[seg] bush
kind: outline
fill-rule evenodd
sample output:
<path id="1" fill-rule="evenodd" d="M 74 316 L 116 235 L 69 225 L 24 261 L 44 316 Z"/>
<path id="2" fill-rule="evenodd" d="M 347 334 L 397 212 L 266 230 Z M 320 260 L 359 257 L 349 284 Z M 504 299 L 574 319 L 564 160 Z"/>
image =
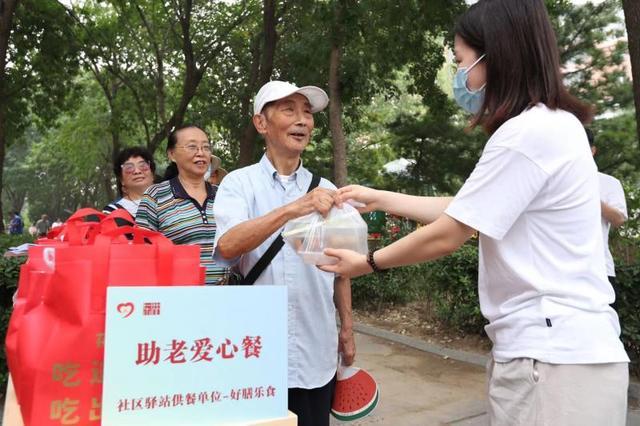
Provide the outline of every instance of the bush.
<path id="1" fill-rule="evenodd" d="M 370 274 L 354 279 L 352 283 L 352 292 L 353 306 L 362 308 L 373 309 L 379 312 L 384 306 L 399 304 L 404 304 L 417 299 L 425 293 L 426 284 L 428 280 L 428 265 L 422 264 L 393 269 L 383 274 Z M 370 248 L 383 247 L 406 235 L 415 229 L 415 224 L 407 220 L 387 216 L 386 220 L 379 222 L 384 224 L 384 228 L 380 229 L 381 239 L 369 241 Z"/>
<path id="2" fill-rule="evenodd" d="M 478 252 L 475 238 L 450 255 L 435 261 L 429 265 L 430 269 L 429 296 L 434 307 L 436 317 L 445 324 L 459 331 L 476 334 L 484 335 L 484 327 L 487 322 L 481 313 L 479 303 L 477 277 L 478 279 Z"/>
<path id="3" fill-rule="evenodd" d="M 427 265 L 415 265 L 392 269 L 388 272 L 384 274 L 370 274 L 354 279 L 352 283 L 352 290 L 353 306 L 362 308 L 373 309 L 380 312 L 384 306 L 392 305 L 401 305 L 416 300 L 425 294 L 425 290 L 428 280 L 428 270 Z"/>
<path id="4" fill-rule="evenodd" d="M 4 345 L 7 327 L 12 309 L 12 297 L 16 290 L 18 281 L 20 265 L 26 261 L 26 257 L 0 257 L 0 339 L 2 346 L 2 350 L 0 350 L 0 393 L 4 392 L 8 375 Z M 28 236 L 0 235 L 0 256 L 10 247 L 19 245 L 26 242 L 31 242 L 32 238 Z"/>
<path id="5" fill-rule="evenodd" d="M 638 300 L 640 300 L 640 263 L 629 265 L 623 264 L 616 267 L 616 307 L 620 320 L 622 331 L 622 339 L 628 354 L 631 360 L 630 369 L 633 375 L 640 377 L 640 313 L 638 310 Z"/>
<path id="6" fill-rule="evenodd" d="M 487 323 L 480 311 L 477 285 L 478 269 L 478 254 L 477 241 L 473 239 L 451 255 L 432 262 L 394 269 L 385 274 L 371 274 L 355 279 L 352 286 L 354 307 L 374 308 L 378 311 L 388 305 L 404 304 L 422 298 L 428 299 L 430 309 L 437 320 L 450 327 L 463 332 L 484 335 L 484 327 Z M 616 290 L 617 308 L 621 326 L 621 337 L 631 360 L 630 368 L 633 375 L 640 378 L 640 312 L 637 307 L 640 296 L 640 205 L 640 190 L 635 190 L 630 197 L 628 192 L 630 219 L 619 233 L 612 233 L 610 246 L 616 260 L 617 282 Z M 409 223 L 396 221 L 387 226 L 379 245 L 385 246 L 410 232 L 412 228 Z"/>

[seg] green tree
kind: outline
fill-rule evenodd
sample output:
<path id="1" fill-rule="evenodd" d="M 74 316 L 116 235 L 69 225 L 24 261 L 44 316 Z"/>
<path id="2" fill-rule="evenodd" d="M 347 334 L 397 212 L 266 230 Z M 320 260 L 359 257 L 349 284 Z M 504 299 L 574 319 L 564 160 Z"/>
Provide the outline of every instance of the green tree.
<path id="1" fill-rule="evenodd" d="M 632 70 L 633 82 L 633 94 L 635 106 L 635 114 L 637 142 L 640 146 L 640 3 L 636 0 L 622 0 L 624 10 L 625 20 L 629 44 L 629 52 Z"/>
<path id="2" fill-rule="evenodd" d="M 211 2 L 203 0 L 183 0 L 177 1 L 143 0 L 135 2 L 120 0 L 101 1 L 93 0 L 67 9 L 68 14 L 77 22 L 80 29 L 74 36 L 81 42 L 87 65 L 99 81 L 107 99 L 115 98 L 114 84 L 129 92 L 130 102 L 145 136 L 147 148 L 153 153 L 159 147 L 172 128 L 182 125 L 187 115 L 189 106 L 196 95 L 200 84 L 207 71 L 219 61 L 228 47 L 230 35 L 251 13 L 246 1 L 236 2 Z M 117 127 L 122 112 L 113 110 L 111 128 Z"/>
<path id="3" fill-rule="evenodd" d="M 605 0 L 597 4 L 588 2 L 583 5 L 577 5 L 565 0 L 547 0 L 548 9 L 556 32 L 565 79 L 574 93 L 597 106 L 600 113 L 613 109 L 624 109 L 633 102 L 631 94 L 631 83 L 621 65 L 627 50 L 627 44 L 624 40 L 624 29 L 619 15 L 620 9 L 620 0 Z"/>
<path id="4" fill-rule="evenodd" d="M 357 2 L 349 0 L 333 0 L 324 2 L 298 3 L 290 11 L 300 19 L 287 21 L 282 33 L 280 54 L 276 57 L 276 67 L 285 79 L 308 82 L 328 82 L 331 101 L 329 112 L 334 161 L 333 167 L 336 184 L 341 185 L 347 181 L 345 164 L 349 155 L 350 146 L 344 147 L 345 141 L 344 135 L 349 132 L 341 121 L 357 115 L 361 106 L 368 105 L 376 93 L 388 93 L 393 86 L 397 71 L 407 67 L 412 78 L 409 90 L 413 93 L 419 93 L 432 105 L 440 105 L 447 98 L 436 85 L 436 76 L 445 59 L 442 39 L 451 29 L 454 19 L 463 8 L 464 2 L 438 1 L 425 2 L 410 0 L 391 2 L 380 0 L 370 0 Z"/>
<path id="5" fill-rule="evenodd" d="M 100 97 L 97 83 L 90 78 L 86 77 L 79 82 L 80 88 L 74 98 L 75 107 L 72 111 L 62 114 L 56 121 L 55 125 L 42 134 L 34 133 L 30 151 L 24 162 L 33 175 L 28 183 L 27 198 L 29 205 L 29 215 L 33 220 L 45 212 L 51 217 L 67 217 L 80 207 L 95 207 L 99 209 L 111 200 L 113 188 L 113 177 L 110 145 L 111 135 L 109 130 L 110 116 L 109 107 L 104 97 Z M 123 139 L 133 139 L 134 136 L 124 132 Z"/>
<path id="6" fill-rule="evenodd" d="M 64 102 L 71 78 L 76 71 L 78 63 L 76 46 L 72 41 L 71 33 L 73 25 L 57 3 L 34 0 L 9 0 L 0 2 L 0 165 L 4 165 L 6 147 L 19 140 L 23 131 L 34 116 L 28 111 L 36 111 L 39 120 L 50 120 L 56 115 Z M 2 207 L 0 201 L 0 231 L 4 229 Z M 0 167 L 0 191 L 3 187 L 3 167 Z"/>

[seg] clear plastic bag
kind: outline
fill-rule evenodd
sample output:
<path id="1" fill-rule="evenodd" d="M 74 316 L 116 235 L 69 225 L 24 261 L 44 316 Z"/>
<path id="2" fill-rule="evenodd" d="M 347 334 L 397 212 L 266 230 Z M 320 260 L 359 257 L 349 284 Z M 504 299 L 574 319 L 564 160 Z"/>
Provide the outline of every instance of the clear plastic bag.
<path id="1" fill-rule="evenodd" d="M 355 208 L 348 204 L 344 204 L 342 208 L 333 207 L 325 219 L 317 212 L 289 221 L 285 226 L 283 237 L 286 242 L 291 245 L 302 258 L 304 263 L 315 265 L 336 264 L 336 258 L 324 255 L 324 249 L 329 248 L 349 249 L 365 255 L 368 251 L 367 240 L 367 225 Z"/>

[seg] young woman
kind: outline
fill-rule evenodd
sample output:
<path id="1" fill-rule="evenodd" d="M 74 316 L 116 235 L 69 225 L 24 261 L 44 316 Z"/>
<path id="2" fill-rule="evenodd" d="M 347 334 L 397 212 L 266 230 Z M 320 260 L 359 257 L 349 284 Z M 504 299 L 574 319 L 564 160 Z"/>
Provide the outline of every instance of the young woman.
<path id="1" fill-rule="evenodd" d="M 177 244 L 198 244 L 201 248 L 201 264 L 206 267 L 206 285 L 221 284 L 227 275 L 227 268 L 217 266 L 212 257 L 213 243 L 216 231 L 216 225 L 213 212 L 213 204 L 215 196 L 215 189 L 204 178 L 210 163 L 211 155 L 211 147 L 207 134 L 197 126 L 189 125 L 173 130 L 168 138 L 167 153 L 171 163 L 165 174 L 165 181 L 148 188 L 140 204 L 135 223 L 144 228 L 160 232 Z"/>
<path id="2" fill-rule="evenodd" d="M 563 85 L 556 40 L 542 0 L 480 0 L 461 17 L 455 29 L 455 54 L 458 67 L 454 82 L 454 95 L 460 106 L 473 114 L 472 125 L 481 125 L 490 137 L 472 174 L 454 198 L 415 197 L 350 185 L 338 191 L 338 203 L 351 199 L 367 204 L 363 211 L 382 210 L 431 224 L 366 257 L 346 250 L 326 250 L 340 262 L 322 269 L 351 277 L 398 266 L 431 260 L 454 252 L 477 230 L 480 236 L 479 292 L 482 314 L 490 321 L 485 330 L 494 344 L 488 372 L 489 417 L 492 425 L 625 425 L 629 361 L 619 337 L 620 329 L 617 313 L 610 307 L 615 295 L 607 280 L 600 229 L 600 207 L 597 172 L 582 124 L 592 117 L 592 109 L 571 96 Z"/>

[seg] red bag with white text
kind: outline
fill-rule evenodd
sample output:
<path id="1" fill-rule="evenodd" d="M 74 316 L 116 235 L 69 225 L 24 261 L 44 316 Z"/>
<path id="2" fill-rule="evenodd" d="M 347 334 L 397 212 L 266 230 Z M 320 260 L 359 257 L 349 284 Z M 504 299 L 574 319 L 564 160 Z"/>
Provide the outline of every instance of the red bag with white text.
<path id="1" fill-rule="evenodd" d="M 46 238 L 38 239 L 38 245 L 29 248 L 27 262 L 21 266 L 17 292 L 15 298 L 12 314 L 8 325 L 5 343 L 8 367 L 11 372 L 17 397 L 20 398 L 23 392 L 24 384 L 29 382 L 28 378 L 23 378 L 23 373 L 17 355 L 18 332 L 24 315 L 41 304 L 44 291 L 50 281 L 53 271 L 55 247 L 74 245 L 91 244 L 100 230 L 100 221 L 104 219 L 105 215 L 93 209 L 86 208 L 79 210 L 72 215 L 64 225 L 51 231 Z M 29 354 L 36 358 L 38 354 Z M 24 372 L 27 377 L 29 372 Z M 27 387 L 27 393 L 31 389 Z"/>
<path id="2" fill-rule="evenodd" d="M 200 265 L 200 248 L 196 246 L 177 246 L 159 233 L 126 226 L 100 232 L 91 245 L 70 245 L 56 247 L 54 265 L 49 284 L 45 286 L 41 304 L 23 315 L 19 325 L 17 353 L 22 391 L 17 394 L 25 426 L 68 425 L 99 425 L 102 384 L 102 373 L 106 294 L 107 286 L 200 285 L 204 283 L 204 270 Z"/>

